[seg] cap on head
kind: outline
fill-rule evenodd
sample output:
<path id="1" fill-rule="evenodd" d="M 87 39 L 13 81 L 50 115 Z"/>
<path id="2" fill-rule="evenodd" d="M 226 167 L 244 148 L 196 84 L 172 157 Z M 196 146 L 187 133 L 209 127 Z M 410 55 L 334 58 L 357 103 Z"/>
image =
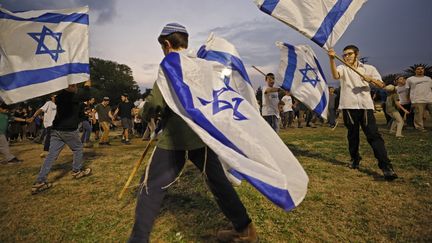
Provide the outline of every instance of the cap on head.
<path id="1" fill-rule="evenodd" d="M 124 93 L 120 96 L 123 96 L 127 98 L 128 98 L 128 94 Z"/>
<path id="2" fill-rule="evenodd" d="M 165 25 L 161 32 L 160 36 L 166 36 L 176 32 L 188 34 L 188 33 L 185 27 L 184 26 L 177 23 L 170 23 L 166 25 Z"/>
<path id="3" fill-rule="evenodd" d="M 105 97 L 104 96 L 103 101 L 109 101 L 111 99 L 109 97 Z"/>

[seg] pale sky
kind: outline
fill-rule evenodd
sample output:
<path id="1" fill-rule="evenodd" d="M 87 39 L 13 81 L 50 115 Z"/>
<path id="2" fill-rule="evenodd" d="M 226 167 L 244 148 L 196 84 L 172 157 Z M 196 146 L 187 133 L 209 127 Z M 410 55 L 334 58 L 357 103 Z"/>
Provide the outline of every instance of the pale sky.
<path id="1" fill-rule="evenodd" d="M 134 78 L 142 90 L 151 87 L 157 76 L 158 66 L 163 57 L 157 39 L 164 25 L 171 22 L 178 22 L 186 27 L 190 35 L 190 48 L 197 49 L 203 44 L 211 32 L 225 38 L 236 46 L 245 65 L 255 88 L 263 84 L 263 76 L 252 69 L 250 65 L 256 65 L 265 72 L 277 72 L 280 54 L 278 49 L 274 44 L 277 40 L 296 45 L 305 44 L 312 46 L 324 70 L 328 81 L 332 84 L 328 64 L 328 58 L 323 49 L 285 25 L 259 10 L 252 0 L 160 0 L 156 1 L 124 0 L 0 0 L 0 5 L 11 11 L 70 8 L 86 5 L 90 6 L 90 56 L 114 61 L 127 65 L 132 68 Z M 432 65 L 432 31 L 431 26 L 432 0 L 369 0 L 359 12 L 345 33 L 335 46 L 335 50 L 340 54 L 344 46 L 355 43 L 360 49 L 361 55 L 368 57 L 369 63 L 377 67 L 382 76 L 393 73 L 398 73 L 416 63 L 424 63 Z"/>

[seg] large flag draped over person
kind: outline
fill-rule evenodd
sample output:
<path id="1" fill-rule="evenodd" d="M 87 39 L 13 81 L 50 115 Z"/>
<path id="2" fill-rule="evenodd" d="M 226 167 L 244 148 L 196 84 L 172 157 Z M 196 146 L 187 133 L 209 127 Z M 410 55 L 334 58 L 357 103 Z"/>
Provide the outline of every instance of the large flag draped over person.
<path id="1" fill-rule="evenodd" d="M 40 10 L 14 13 L 0 7 L 0 94 L 6 103 L 14 103 L 47 94 L 66 88 L 70 84 L 80 83 L 90 79 L 88 47 L 88 28 L 89 24 L 88 7 L 81 7 L 73 9 L 53 10 Z"/>
<path id="2" fill-rule="evenodd" d="M 328 85 L 319 63 L 311 47 L 307 45 L 299 45 L 295 46 L 277 41 L 276 45 L 281 49 L 281 58 L 276 84 L 286 90 L 290 90 L 291 94 L 316 113 L 326 119 L 327 115 L 328 104 L 329 96 Z"/>
<path id="3" fill-rule="evenodd" d="M 353 19 L 355 15 L 367 0 L 253 0 L 260 9 L 260 10 L 270 15 L 295 29 L 320 46 L 326 49 L 332 48 L 337 42 Z"/>
<path id="4" fill-rule="evenodd" d="M 229 172 L 238 178 L 246 180 L 276 205 L 288 211 L 298 205 L 304 198 L 307 190 L 308 176 L 292 153 L 260 115 L 258 111 L 240 95 L 234 89 L 230 78 L 217 76 L 217 74 L 226 67 L 220 63 L 204 60 L 183 51 L 169 53 L 163 60 L 160 66 L 159 75 L 156 82 L 168 106 L 186 122 L 213 151 L 226 163 L 224 167 L 229 168 Z"/>
<path id="5" fill-rule="evenodd" d="M 211 61 L 215 61 L 220 63 L 227 67 L 221 75 L 231 79 L 231 87 L 234 89 L 253 106 L 258 110 L 259 106 L 256 98 L 255 93 L 248 75 L 244 65 L 234 45 L 222 38 L 218 37 L 211 33 L 205 44 L 199 50 L 197 54 L 198 57 Z"/>

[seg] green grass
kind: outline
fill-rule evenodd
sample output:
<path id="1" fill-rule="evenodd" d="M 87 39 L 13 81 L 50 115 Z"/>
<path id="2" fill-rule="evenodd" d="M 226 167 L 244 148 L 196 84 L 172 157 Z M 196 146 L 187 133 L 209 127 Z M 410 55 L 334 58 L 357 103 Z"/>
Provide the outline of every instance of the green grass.
<path id="1" fill-rule="evenodd" d="M 236 189 L 255 223 L 262 242 L 432 242 L 432 172 L 432 145 L 431 132 L 421 133 L 411 130 L 404 131 L 405 139 L 397 141 L 382 124 L 380 129 L 386 142 L 388 153 L 400 178 L 393 182 L 387 182 L 383 180 L 372 151 L 362 134 L 360 152 L 363 158 L 360 171 L 347 169 L 349 159 L 345 128 L 341 125 L 333 131 L 326 127 L 283 130 L 279 135 L 300 161 L 310 178 L 307 196 L 300 206 L 291 212 L 285 212 L 272 204 L 248 184 L 244 183 Z M 146 143 L 137 139 L 133 140 L 133 145 L 123 146 L 117 137 L 110 148 L 85 149 L 86 164 L 93 169 L 93 175 L 79 180 L 73 180 L 70 175 L 72 155 L 68 149 L 64 149 L 48 178 L 55 183 L 52 189 L 35 196 L 30 195 L 30 189 L 43 161 L 38 156 L 42 149 L 41 145 L 26 142 L 11 147 L 12 151 L 26 161 L 19 165 L 0 166 L 0 242 L 126 242 L 133 224 L 136 186 L 140 176 L 135 178 L 132 183 L 135 187 L 127 191 L 123 200 L 118 201 L 117 196 Z M 218 229 L 228 227 L 229 223 L 218 209 L 199 172 L 192 164 L 188 163 L 185 172 L 178 182 L 172 186 L 154 228 L 152 239 L 168 242 L 216 242 L 215 236 Z M 384 123 L 379 115 L 379 125 Z M 145 170 L 143 165 L 139 174 Z"/>

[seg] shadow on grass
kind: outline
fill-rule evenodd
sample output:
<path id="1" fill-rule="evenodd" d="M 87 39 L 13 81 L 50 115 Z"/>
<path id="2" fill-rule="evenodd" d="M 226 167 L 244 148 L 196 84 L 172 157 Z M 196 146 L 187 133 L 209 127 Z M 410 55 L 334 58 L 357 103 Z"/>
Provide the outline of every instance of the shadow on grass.
<path id="1" fill-rule="evenodd" d="M 321 153 L 317 152 L 313 152 L 309 150 L 301 148 L 300 147 L 293 144 L 286 144 L 296 157 L 297 156 L 301 156 L 314 158 L 329 162 L 330 163 L 336 165 L 345 166 L 349 165 L 347 163 L 336 159 L 325 155 Z"/>
<path id="2" fill-rule="evenodd" d="M 297 156 L 301 156 L 313 158 L 323 160 L 335 165 L 343 166 L 348 168 L 349 165 L 350 164 L 330 157 L 318 152 L 314 152 L 304 149 L 300 148 L 297 146 L 293 144 L 287 144 L 287 145 L 293 153 L 293 154 Z M 365 168 L 360 167 L 359 171 L 373 177 L 375 181 L 385 181 L 385 180 L 381 174 L 376 172 L 376 171 Z"/>
<path id="3" fill-rule="evenodd" d="M 72 157 L 68 155 L 67 162 L 61 163 L 61 164 L 54 162 L 55 164 L 52 166 L 51 171 L 60 171 L 60 173 L 56 175 L 56 176 L 52 178 L 52 182 L 58 181 L 72 171 L 72 164 L 73 162 L 71 161 Z M 94 160 L 95 159 L 99 157 L 101 155 L 93 151 L 85 151 L 83 154 L 83 166 L 87 166 L 91 165 Z"/>

